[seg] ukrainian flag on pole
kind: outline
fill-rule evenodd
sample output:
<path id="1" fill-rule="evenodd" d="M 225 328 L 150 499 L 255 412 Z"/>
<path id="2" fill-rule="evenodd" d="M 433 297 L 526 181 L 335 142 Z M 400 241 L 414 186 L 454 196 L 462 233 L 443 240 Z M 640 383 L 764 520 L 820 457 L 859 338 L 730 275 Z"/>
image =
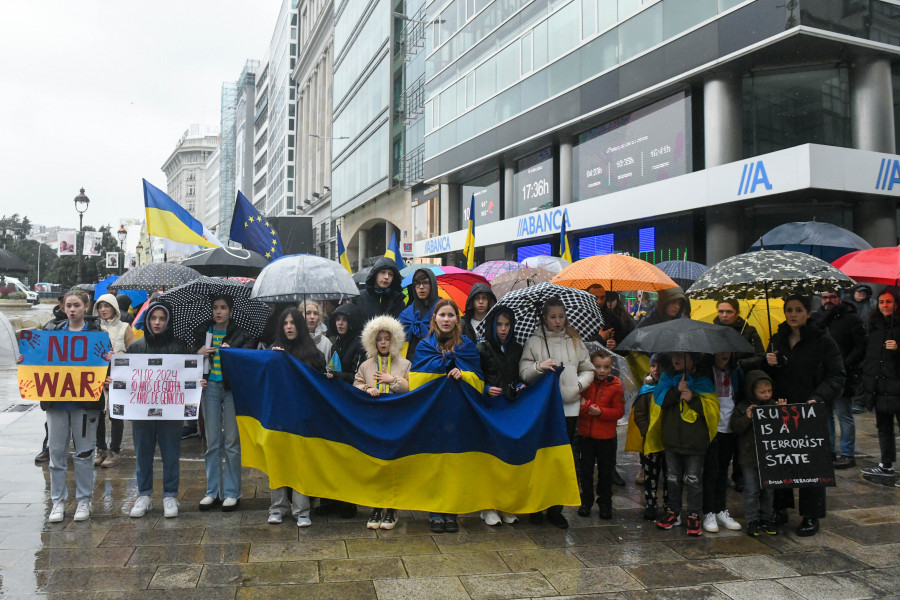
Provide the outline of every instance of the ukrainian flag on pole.
<path id="1" fill-rule="evenodd" d="M 221 246 L 220 242 L 205 228 L 201 222 L 194 218 L 183 208 L 162 191 L 143 179 L 143 187 L 148 234 L 159 237 L 165 238 L 174 242 L 207 248 L 213 248 Z"/>
<path id="2" fill-rule="evenodd" d="M 338 226 L 337 231 L 337 239 L 338 257 L 338 261 L 348 272 L 352 274 L 352 271 L 346 249 L 342 240 L 340 229 Z"/>
<path id="3" fill-rule="evenodd" d="M 402 258 L 398 241 L 395 234 L 393 233 L 389 244 L 384 256 L 393 260 L 396 264 L 398 270 L 403 270 L 406 266 Z"/>
<path id="4" fill-rule="evenodd" d="M 560 237 L 560 257 L 572 263 L 573 262 L 567 237 L 566 226 L 566 214 L 563 215 Z"/>
<path id="5" fill-rule="evenodd" d="M 466 269 L 470 270 L 474 268 L 475 246 L 475 239 L 474 235 L 475 225 L 474 218 L 475 214 L 474 201 L 474 193 L 471 198 L 468 220 L 468 229 L 465 242 L 464 250 L 464 254 L 466 258 Z"/>

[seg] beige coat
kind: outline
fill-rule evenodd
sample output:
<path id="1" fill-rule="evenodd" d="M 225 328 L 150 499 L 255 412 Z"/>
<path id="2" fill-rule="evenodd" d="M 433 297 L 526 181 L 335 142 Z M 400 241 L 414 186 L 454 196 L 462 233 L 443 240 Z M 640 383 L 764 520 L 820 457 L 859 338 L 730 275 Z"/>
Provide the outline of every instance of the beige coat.
<path id="1" fill-rule="evenodd" d="M 537 365 L 550 357 L 565 367 L 560 376 L 560 389 L 566 417 L 575 417 L 579 415 L 580 403 L 580 393 L 590 385 L 594 377 L 594 369 L 589 357 L 589 353 L 585 345 L 581 340 L 570 337 L 568 333 L 547 331 L 545 344 L 544 334 L 539 326 L 526 342 L 519 365 L 520 377 L 528 385 L 537 380 L 543 372 Z M 547 345 L 550 351 L 548 356 Z"/>
<path id="2" fill-rule="evenodd" d="M 388 385 L 391 393 L 404 393 L 409 391 L 409 384 L 408 379 L 411 365 L 410 361 L 396 355 L 391 358 L 391 366 L 390 373 L 395 377 L 395 381 Z M 376 386 L 375 374 L 378 370 L 378 365 L 377 358 L 370 358 L 361 364 L 356 374 L 354 381 L 354 386 L 363 391 L 367 391 L 371 388 Z"/>

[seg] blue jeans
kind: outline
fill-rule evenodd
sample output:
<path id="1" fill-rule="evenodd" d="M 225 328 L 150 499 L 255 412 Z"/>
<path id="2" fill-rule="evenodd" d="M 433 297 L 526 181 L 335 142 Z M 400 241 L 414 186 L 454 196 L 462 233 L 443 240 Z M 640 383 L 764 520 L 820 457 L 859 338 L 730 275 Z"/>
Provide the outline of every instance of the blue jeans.
<path id="1" fill-rule="evenodd" d="M 840 447 L 842 456 L 855 457 L 855 426 L 850 397 L 842 395 L 840 398 L 835 399 L 833 405 L 825 403 L 831 448 L 831 452 L 835 453 L 836 443 L 835 416 L 840 424 Z"/>
<path id="2" fill-rule="evenodd" d="M 759 472 L 758 467 L 748 467 L 743 467 L 744 479 L 744 486 L 743 497 L 747 522 L 755 521 L 770 522 L 774 519 L 773 501 L 774 497 L 774 490 L 771 488 L 761 488 Z"/>
<path id="3" fill-rule="evenodd" d="M 206 495 L 215 498 L 241 498 L 241 465 L 240 442 L 236 419 L 232 391 L 226 390 L 223 381 L 209 381 L 201 396 L 201 408 L 204 416 L 207 447 L 205 458 L 207 485 Z M 222 465 L 223 457 L 225 462 L 224 473 L 224 490 L 222 480 Z"/>
<path id="4" fill-rule="evenodd" d="M 158 442 L 163 468 L 163 497 L 176 497 L 178 493 L 180 474 L 180 456 L 182 421 L 160 421 L 132 420 L 133 441 L 136 455 L 136 478 L 139 496 L 151 496 L 153 491 L 153 464 L 155 449 Z"/>
<path id="5" fill-rule="evenodd" d="M 68 496 L 66 477 L 70 440 L 74 441 L 75 452 L 73 459 L 77 501 L 91 501 L 96 476 L 93 464 L 96 440 L 96 430 L 100 412 L 95 410 L 87 411 L 79 408 L 73 409 L 58 409 L 52 408 L 45 411 L 48 430 L 49 464 L 51 501 L 55 502 L 65 501 Z"/>

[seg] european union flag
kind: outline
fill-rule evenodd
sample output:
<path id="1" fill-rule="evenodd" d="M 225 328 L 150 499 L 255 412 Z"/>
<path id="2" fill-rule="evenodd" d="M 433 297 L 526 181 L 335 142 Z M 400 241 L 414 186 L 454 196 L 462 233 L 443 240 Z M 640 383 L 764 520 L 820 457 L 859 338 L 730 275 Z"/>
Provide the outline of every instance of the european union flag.
<path id="1" fill-rule="evenodd" d="M 275 229 L 253 206 L 239 190 L 238 190 L 230 233 L 231 240 L 240 243 L 243 247 L 261 254 L 270 261 L 277 259 L 283 255 L 279 238 Z"/>

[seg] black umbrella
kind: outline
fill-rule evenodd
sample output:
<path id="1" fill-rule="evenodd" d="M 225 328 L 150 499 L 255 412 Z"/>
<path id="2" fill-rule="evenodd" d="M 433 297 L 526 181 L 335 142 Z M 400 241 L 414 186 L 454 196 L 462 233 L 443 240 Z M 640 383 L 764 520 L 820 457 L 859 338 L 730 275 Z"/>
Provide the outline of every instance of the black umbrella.
<path id="1" fill-rule="evenodd" d="M 831 263 L 850 252 L 873 248 L 864 239 L 850 231 L 829 223 L 811 221 L 809 222 L 791 222 L 777 226 L 761 236 L 750 248 L 748 252 L 763 250 L 786 250 L 806 253 Z"/>
<path id="2" fill-rule="evenodd" d="M 732 328 L 690 319 L 681 318 L 633 330 L 616 349 L 651 353 L 656 352 L 694 352 L 712 354 L 719 352 L 753 353 L 754 349 L 741 335 Z"/>
<path id="3" fill-rule="evenodd" d="M 250 298 L 251 289 L 237 282 L 217 278 L 201 276 L 197 279 L 170 289 L 161 295 L 158 300 L 163 303 L 170 309 L 173 325 L 173 332 L 176 337 L 188 344 L 194 344 L 196 330 L 212 320 L 212 297 L 221 294 L 229 295 L 234 301 L 233 313 L 230 319 L 254 337 L 258 337 L 263 332 L 271 309 L 263 302 Z"/>
<path id="4" fill-rule="evenodd" d="M 673 260 L 657 263 L 655 266 L 661 270 L 673 280 L 677 285 L 683 289 L 687 289 L 704 273 L 708 270 L 707 266 L 700 263 L 684 260 Z"/>
<path id="5" fill-rule="evenodd" d="M 15 272 L 26 273 L 29 269 L 28 265 L 20 258 L 16 255 L 4 249 L 0 249 L 0 273 Z"/>
<path id="6" fill-rule="evenodd" d="M 120 289 L 135 290 L 141 290 L 149 292 L 169 289 L 196 279 L 202 276 L 196 270 L 173 263 L 153 263 L 131 269 L 107 288 L 111 291 Z"/>
<path id="7" fill-rule="evenodd" d="M 587 338 L 596 334 L 603 324 L 603 317 L 595 296 L 587 292 L 550 283 L 542 283 L 508 292 L 487 314 L 482 322 L 476 327 L 476 334 L 483 335 L 485 324 L 491 322 L 494 313 L 502 307 L 507 307 L 513 310 L 516 319 L 515 332 L 516 340 L 524 344 L 538 326 L 542 323 L 540 315 L 544 302 L 552 297 L 558 297 L 564 304 L 568 323 L 576 329 L 580 336 Z"/>
<path id="8" fill-rule="evenodd" d="M 371 271 L 371 267 L 366 267 L 361 269 L 352 275 L 352 279 L 357 285 L 361 289 L 365 289 L 366 281 Z"/>
<path id="9" fill-rule="evenodd" d="M 226 277 L 230 276 L 255 277 L 269 264 L 268 260 L 258 253 L 245 249 L 231 248 L 225 246 L 200 250 L 181 262 L 182 266 L 193 268 L 203 275 Z"/>

